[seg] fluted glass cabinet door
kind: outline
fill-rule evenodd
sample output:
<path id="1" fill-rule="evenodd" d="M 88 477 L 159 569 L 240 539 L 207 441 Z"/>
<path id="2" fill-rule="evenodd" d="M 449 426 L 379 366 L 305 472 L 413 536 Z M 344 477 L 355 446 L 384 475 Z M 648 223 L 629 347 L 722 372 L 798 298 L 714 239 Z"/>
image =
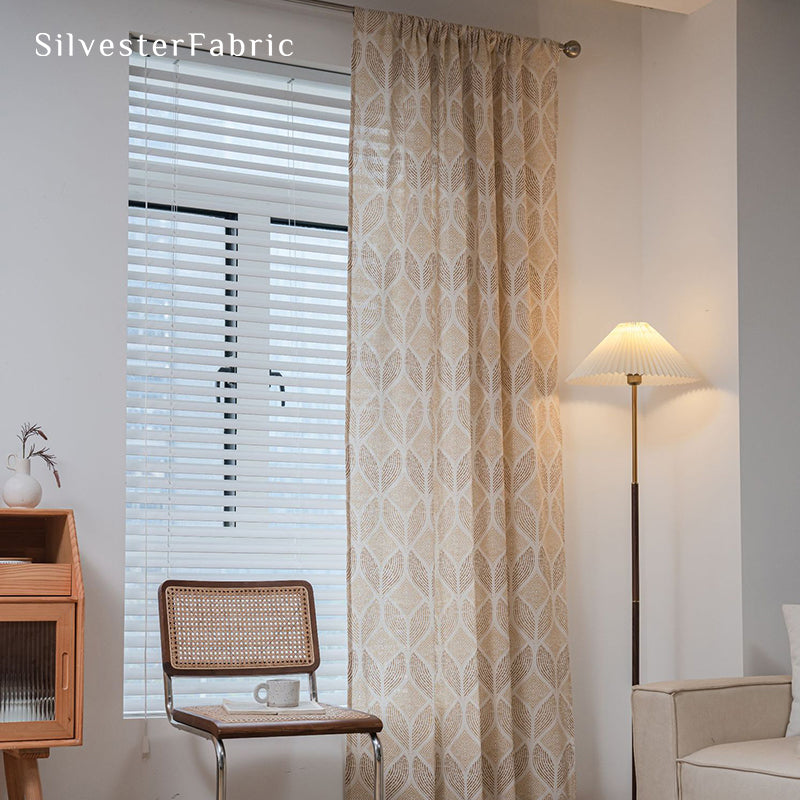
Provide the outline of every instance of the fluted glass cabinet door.
<path id="1" fill-rule="evenodd" d="M 0 604 L 0 741 L 38 741 L 72 737 L 74 728 L 74 689 L 75 607 L 73 603 L 12 602 Z"/>

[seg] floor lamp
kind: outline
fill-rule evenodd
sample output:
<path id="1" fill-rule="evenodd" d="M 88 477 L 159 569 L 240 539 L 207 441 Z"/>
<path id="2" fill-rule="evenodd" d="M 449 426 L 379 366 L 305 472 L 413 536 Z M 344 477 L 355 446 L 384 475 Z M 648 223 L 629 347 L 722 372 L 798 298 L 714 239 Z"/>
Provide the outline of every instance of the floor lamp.
<path id="1" fill-rule="evenodd" d="M 637 427 L 638 420 L 637 395 L 639 385 L 665 385 L 691 383 L 698 379 L 681 355 L 653 328 L 645 322 L 630 322 L 617 325 L 567 378 L 568 383 L 583 385 L 628 385 L 631 389 L 631 432 L 632 454 L 631 503 L 631 566 L 632 634 L 631 647 L 632 669 L 632 686 L 640 683 L 639 510 L 638 456 Z M 635 772 L 632 797 L 636 796 Z"/>

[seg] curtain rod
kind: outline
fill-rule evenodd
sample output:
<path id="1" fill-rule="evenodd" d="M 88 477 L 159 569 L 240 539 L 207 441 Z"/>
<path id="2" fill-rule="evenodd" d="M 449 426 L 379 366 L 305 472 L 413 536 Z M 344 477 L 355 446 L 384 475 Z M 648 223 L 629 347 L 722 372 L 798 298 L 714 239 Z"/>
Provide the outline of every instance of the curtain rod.
<path id="1" fill-rule="evenodd" d="M 323 8 L 336 11 L 354 13 L 355 7 L 351 5 L 337 2 L 332 0 L 283 0 L 286 2 Z M 559 43 L 559 48 L 568 58 L 573 59 L 578 57 L 581 52 L 581 46 L 579 42 L 575 40 L 571 40 L 564 43 Z"/>

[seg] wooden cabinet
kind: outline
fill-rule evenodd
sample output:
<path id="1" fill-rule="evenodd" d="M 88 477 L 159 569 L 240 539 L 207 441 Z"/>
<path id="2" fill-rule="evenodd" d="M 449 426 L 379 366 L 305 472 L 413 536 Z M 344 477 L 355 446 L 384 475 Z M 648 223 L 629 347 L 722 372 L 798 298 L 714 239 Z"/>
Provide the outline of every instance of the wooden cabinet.
<path id="1" fill-rule="evenodd" d="M 74 519 L 71 510 L 39 509 L 32 510 L 0 509 L 0 749 L 7 751 L 44 751 L 51 746 L 78 745 L 82 743 L 84 601 L 83 586 Z"/>

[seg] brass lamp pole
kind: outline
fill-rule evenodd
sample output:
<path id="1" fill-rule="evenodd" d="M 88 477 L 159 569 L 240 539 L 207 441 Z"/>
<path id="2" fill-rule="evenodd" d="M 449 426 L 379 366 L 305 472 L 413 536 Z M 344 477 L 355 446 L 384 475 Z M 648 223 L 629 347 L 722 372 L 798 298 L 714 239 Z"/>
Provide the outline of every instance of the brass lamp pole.
<path id="1" fill-rule="evenodd" d="M 641 384 L 662 385 L 690 383 L 698 380 L 685 360 L 658 332 L 645 322 L 630 322 L 618 324 L 567 378 L 568 383 L 587 385 L 628 385 L 631 389 L 631 440 L 632 460 L 631 493 L 631 671 L 632 686 L 640 683 L 640 586 L 639 563 L 639 494 L 638 471 L 638 389 Z M 635 769 L 632 787 L 634 799 L 636 795 Z"/>

